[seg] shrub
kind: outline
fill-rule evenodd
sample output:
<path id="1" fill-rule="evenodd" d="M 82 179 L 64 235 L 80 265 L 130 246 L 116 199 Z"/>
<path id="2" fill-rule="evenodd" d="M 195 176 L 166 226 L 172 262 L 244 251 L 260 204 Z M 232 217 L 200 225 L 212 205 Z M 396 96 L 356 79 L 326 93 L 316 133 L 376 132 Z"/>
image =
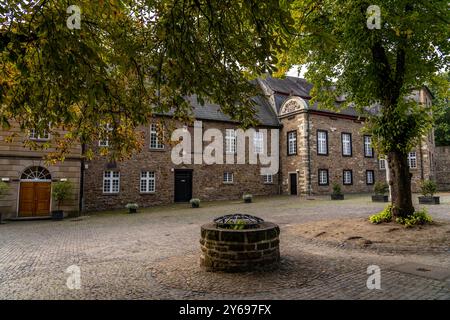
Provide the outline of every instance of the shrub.
<path id="1" fill-rule="evenodd" d="M 377 181 L 374 186 L 374 191 L 376 195 L 384 195 L 388 192 L 389 188 L 389 187 L 386 182 L 378 181 Z"/>
<path id="2" fill-rule="evenodd" d="M 253 197 L 252 194 L 244 194 L 243 196 L 243 200 L 246 201 L 251 202 Z"/>
<path id="3" fill-rule="evenodd" d="M 9 188 L 8 184 L 2 181 L 0 181 L 0 198 L 4 197 L 7 193 L 9 189 Z"/>
<path id="4" fill-rule="evenodd" d="M 430 180 L 423 180 L 421 184 L 420 189 L 423 196 L 427 197 L 427 196 L 431 197 L 435 194 L 437 190 L 437 186 L 435 182 Z"/>
<path id="5" fill-rule="evenodd" d="M 135 210 L 139 208 L 137 207 L 139 207 L 137 203 L 129 203 L 124 207 L 129 210 L 131 209 L 135 209 Z"/>
<path id="6" fill-rule="evenodd" d="M 377 214 L 375 214 L 369 217 L 369 220 L 371 223 L 378 224 L 385 222 L 390 222 L 392 219 L 392 205 L 388 205 L 385 209 Z"/>
<path id="7" fill-rule="evenodd" d="M 337 183 L 333 183 L 333 195 L 340 195 L 342 194 L 341 190 L 341 186 Z"/>
<path id="8" fill-rule="evenodd" d="M 190 204 L 194 207 L 199 207 L 200 205 L 200 199 L 196 198 L 194 198 L 190 200 Z"/>
<path id="9" fill-rule="evenodd" d="M 57 206 L 59 210 L 59 208 L 61 203 L 69 197 L 72 192 L 73 187 L 71 183 L 68 181 L 62 181 L 60 182 L 56 182 L 52 187 L 52 195 L 53 199 L 57 202 Z"/>
<path id="10" fill-rule="evenodd" d="M 235 224 L 233 225 L 232 229 L 235 230 L 241 230 L 245 228 L 245 222 L 246 221 L 238 219 L 240 220 L 237 220 Z"/>
<path id="11" fill-rule="evenodd" d="M 415 213 L 411 215 L 404 218 L 399 216 L 396 220 L 396 222 L 401 224 L 408 228 L 413 227 L 417 225 L 422 225 L 427 223 L 431 223 L 433 221 L 431 216 L 427 213 L 426 209 L 422 209 L 424 210 L 413 212 Z"/>

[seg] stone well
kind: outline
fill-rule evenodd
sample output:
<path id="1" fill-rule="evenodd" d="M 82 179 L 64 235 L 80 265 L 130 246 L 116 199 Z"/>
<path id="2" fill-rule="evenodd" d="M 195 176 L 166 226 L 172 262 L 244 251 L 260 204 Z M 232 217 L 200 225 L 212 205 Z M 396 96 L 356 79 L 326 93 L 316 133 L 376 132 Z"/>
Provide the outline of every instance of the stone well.
<path id="1" fill-rule="evenodd" d="M 279 244 L 279 238 L 280 230 L 278 225 L 270 222 L 261 222 L 251 228 L 238 230 L 222 228 L 216 223 L 210 223 L 206 224 L 201 227 L 201 252 L 200 265 L 207 271 L 241 272 L 262 269 L 272 269 L 277 267 L 280 259 Z"/>

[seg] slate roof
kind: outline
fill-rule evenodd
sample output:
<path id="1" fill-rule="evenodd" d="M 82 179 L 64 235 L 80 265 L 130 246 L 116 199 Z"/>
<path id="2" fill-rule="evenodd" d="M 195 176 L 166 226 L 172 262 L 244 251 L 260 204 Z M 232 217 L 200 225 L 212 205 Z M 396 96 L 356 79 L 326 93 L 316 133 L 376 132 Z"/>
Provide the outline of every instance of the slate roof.
<path id="1" fill-rule="evenodd" d="M 341 114 L 358 117 L 359 115 L 355 109 L 351 107 L 338 111 L 319 108 L 317 102 L 312 105 L 311 106 L 310 101 L 311 97 L 310 92 L 313 86 L 313 85 L 302 78 L 290 77 L 288 76 L 282 79 L 269 77 L 263 80 L 274 92 L 275 106 L 276 104 L 277 112 L 279 112 L 281 107 L 284 102 L 292 96 L 299 96 L 305 100 L 310 110 L 322 111 L 328 113 Z M 337 107 L 340 102 L 336 102 Z"/>
<path id="2" fill-rule="evenodd" d="M 198 103 L 196 94 L 185 98 L 190 102 L 193 112 L 196 119 L 201 120 L 223 121 L 228 122 L 234 122 L 230 117 L 222 112 L 219 105 L 209 102 L 206 99 L 204 105 Z M 260 123 L 261 125 L 270 126 L 281 126 L 277 116 L 268 101 L 263 97 L 256 97 L 252 99 L 256 102 L 255 107 L 256 114 L 256 118 Z M 173 115 L 173 111 L 169 111 L 163 115 Z"/>

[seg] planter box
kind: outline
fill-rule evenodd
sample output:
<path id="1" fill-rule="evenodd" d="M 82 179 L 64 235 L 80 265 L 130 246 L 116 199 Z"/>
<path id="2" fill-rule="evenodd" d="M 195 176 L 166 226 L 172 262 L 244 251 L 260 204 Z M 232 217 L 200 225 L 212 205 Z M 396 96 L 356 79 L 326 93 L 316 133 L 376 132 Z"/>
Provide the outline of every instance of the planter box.
<path id="1" fill-rule="evenodd" d="M 388 202 L 388 196 L 386 195 L 372 195 L 372 202 Z"/>
<path id="2" fill-rule="evenodd" d="M 252 199 L 251 198 L 249 199 L 244 199 L 244 202 L 247 203 L 252 203 Z"/>
<path id="3" fill-rule="evenodd" d="M 331 194 L 331 200 L 344 200 L 344 196 L 343 194 L 337 195 L 335 194 Z"/>
<path id="4" fill-rule="evenodd" d="M 438 196 L 428 197 L 420 196 L 422 197 L 418 197 L 419 201 L 419 204 L 440 204 L 440 197 Z"/>
<path id="5" fill-rule="evenodd" d="M 129 211 L 130 214 L 137 213 L 137 209 L 135 208 L 130 208 Z"/>
<path id="6" fill-rule="evenodd" d="M 191 204 L 192 208 L 199 208 L 200 206 L 200 204 L 194 203 Z"/>
<path id="7" fill-rule="evenodd" d="M 53 220 L 62 220 L 64 217 L 64 211 L 62 210 L 54 210 L 56 211 L 52 211 L 51 215 Z"/>

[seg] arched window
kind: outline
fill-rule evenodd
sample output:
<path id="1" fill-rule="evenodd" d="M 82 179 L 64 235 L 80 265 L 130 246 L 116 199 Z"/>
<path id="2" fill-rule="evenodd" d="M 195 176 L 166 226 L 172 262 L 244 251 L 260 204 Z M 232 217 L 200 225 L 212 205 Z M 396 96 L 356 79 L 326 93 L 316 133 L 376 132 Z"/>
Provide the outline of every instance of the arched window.
<path id="1" fill-rule="evenodd" d="M 38 166 L 28 167 L 21 175 L 21 180 L 51 180 L 51 176 L 50 172 L 46 169 L 42 167 Z"/>

